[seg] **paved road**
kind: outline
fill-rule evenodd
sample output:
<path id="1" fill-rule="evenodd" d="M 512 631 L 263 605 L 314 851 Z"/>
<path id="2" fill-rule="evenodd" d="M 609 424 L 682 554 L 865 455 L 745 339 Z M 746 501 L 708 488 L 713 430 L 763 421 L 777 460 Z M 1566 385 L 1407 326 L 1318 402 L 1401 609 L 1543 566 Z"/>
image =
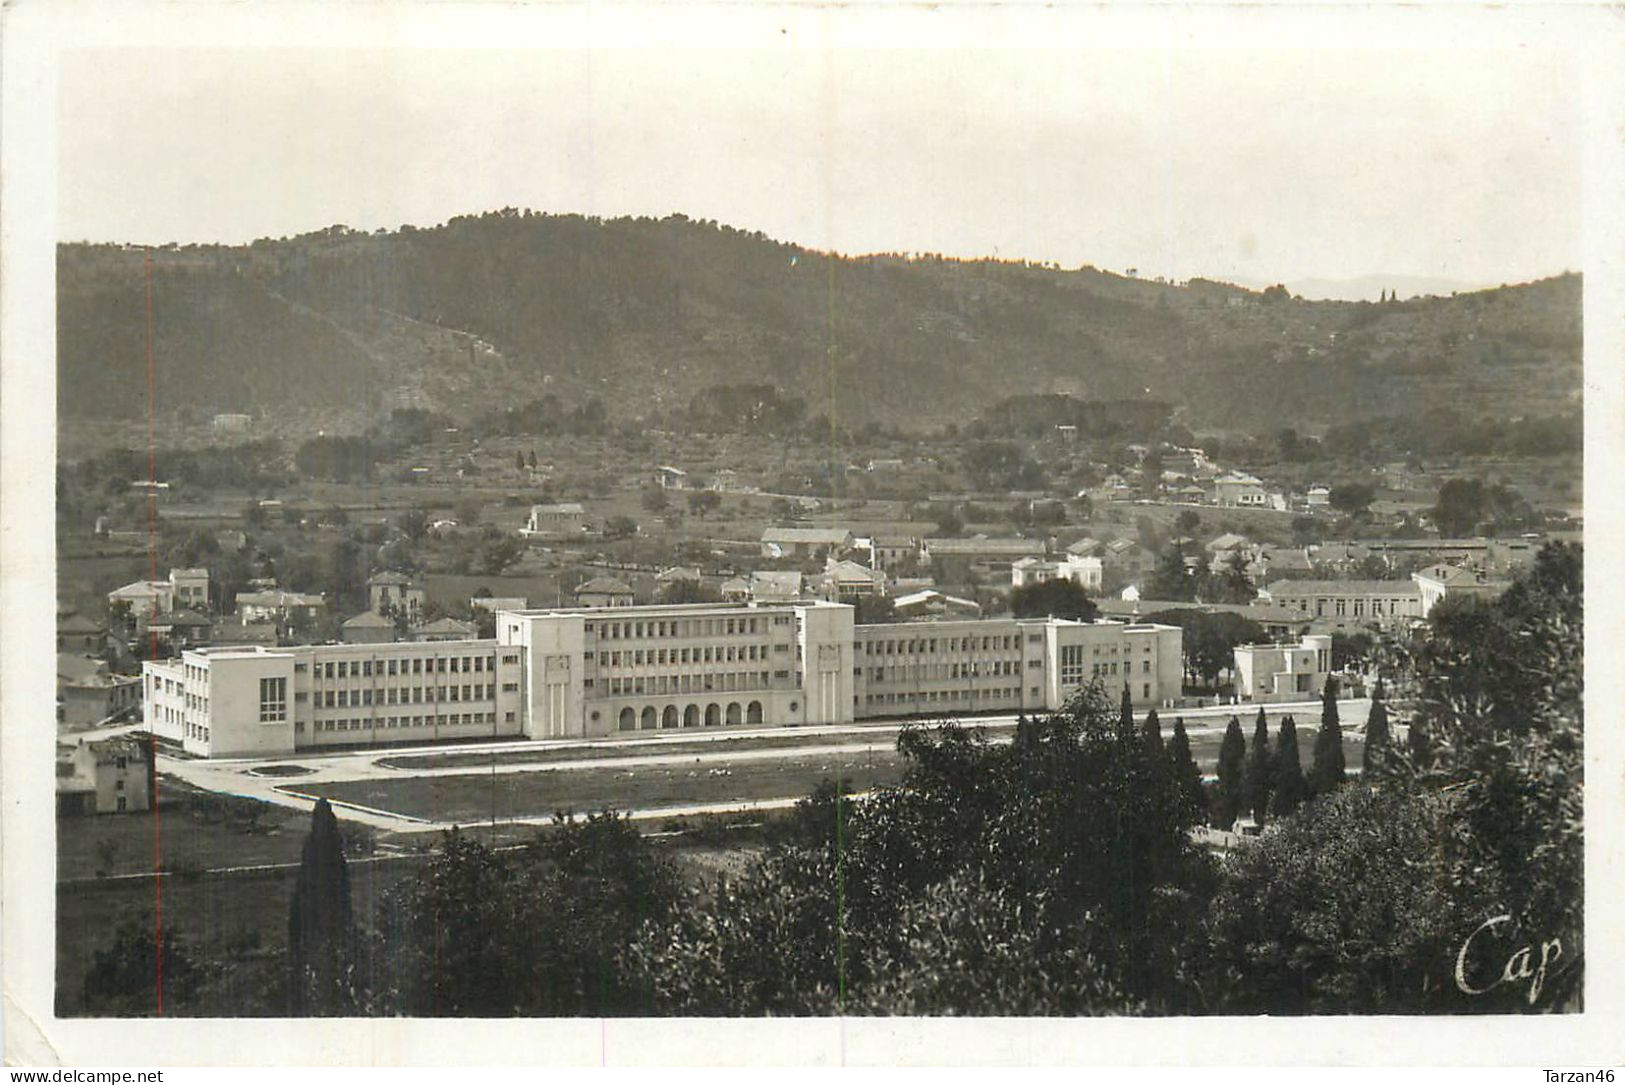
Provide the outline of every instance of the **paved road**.
<path id="1" fill-rule="evenodd" d="M 867 749 L 891 748 L 905 722 L 886 722 L 794 728 L 766 728 L 707 733 L 690 731 L 623 739 L 508 741 L 450 746 L 437 744 L 327 752 L 303 752 L 290 757 L 201 760 L 159 755 L 160 769 L 200 789 L 254 799 L 293 809 L 310 810 L 315 800 L 289 791 L 317 783 L 428 776 L 485 776 L 525 772 L 641 768 L 698 762 L 712 764 L 859 753 Z M 333 802 L 338 817 L 392 831 L 436 831 L 452 825 L 355 804 Z M 536 760 L 515 760 L 493 765 L 401 769 L 380 762 L 413 754 L 533 753 Z M 1179 715 L 1193 737 L 1222 733 L 1232 713 L 1240 715 L 1250 735 L 1255 707 L 1222 706 L 1163 713 L 1165 728 Z M 629 811 L 633 818 L 667 817 L 790 807 L 799 799 L 790 798 L 729 802 Z M 764 737 L 792 739 L 829 738 L 827 743 L 706 752 L 662 750 L 677 742 L 687 745 Z M 1268 706 L 1272 729 L 1279 716 L 1290 714 L 1311 726 L 1318 721 L 1319 701 Z M 1339 701 L 1340 719 L 1353 731 L 1363 726 L 1370 701 Z M 965 722 L 997 730 L 1013 728 L 1016 716 L 976 717 Z M 545 759 L 561 750 L 602 749 L 604 756 L 551 761 Z M 307 771 L 295 776 L 260 776 L 253 771 L 272 764 L 298 767 Z M 549 815 L 507 820 L 507 824 L 549 824 Z"/>

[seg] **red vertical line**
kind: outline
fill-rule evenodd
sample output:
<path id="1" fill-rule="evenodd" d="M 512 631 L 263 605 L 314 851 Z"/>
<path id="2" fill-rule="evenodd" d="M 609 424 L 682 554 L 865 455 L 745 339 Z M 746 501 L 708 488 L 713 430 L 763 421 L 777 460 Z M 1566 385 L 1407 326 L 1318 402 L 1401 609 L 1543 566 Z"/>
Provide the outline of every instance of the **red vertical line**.
<path id="1" fill-rule="evenodd" d="M 149 444 L 148 483 L 149 580 L 157 580 L 157 504 L 155 398 L 155 373 L 152 260 L 150 247 L 144 250 L 145 290 L 145 348 L 147 368 L 147 393 Z M 153 816 L 153 860 L 155 903 L 154 943 L 156 1010 L 158 1016 L 163 1016 L 163 946 L 161 829 L 156 770 L 150 776 L 149 798 Z M 149 660 L 157 659 L 157 634 L 149 627 Z M 156 731 L 149 733 L 154 766 L 157 753 Z"/>

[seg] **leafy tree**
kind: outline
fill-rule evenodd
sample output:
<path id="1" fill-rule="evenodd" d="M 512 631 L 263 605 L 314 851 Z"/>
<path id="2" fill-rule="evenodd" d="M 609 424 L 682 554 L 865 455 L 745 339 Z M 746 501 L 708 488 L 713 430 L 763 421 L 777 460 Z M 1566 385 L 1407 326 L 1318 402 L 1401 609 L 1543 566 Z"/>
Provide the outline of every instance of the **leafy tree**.
<path id="1" fill-rule="evenodd" d="M 854 601 L 854 622 L 858 624 L 884 624 L 896 621 L 895 604 L 891 597 L 878 595 L 857 596 Z"/>
<path id="2" fill-rule="evenodd" d="M 1445 842 L 1453 878 L 1478 923 L 1502 914 L 1509 916 L 1500 944 L 1511 946 L 1560 940 L 1564 963 L 1536 992 L 1531 985 L 1500 985 L 1474 1001 L 1481 1008 L 1522 1011 L 1577 1006 L 1583 980 L 1584 589 L 1580 548 L 1551 544 L 1538 553 L 1534 566 L 1497 600 L 1435 607 L 1414 662 L 1418 689 L 1411 726 L 1413 746 L 1407 763 L 1385 764 L 1386 773 L 1456 795 L 1460 829 Z"/>
<path id="3" fill-rule="evenodd" d="M 1320 727 L 1315 738 L 1309 784 L 1311 794 L 1318 796 L 1326 794 L 1343 784 L 1346 779 L 1346 765 L 1339 714 L 1336 699 L 1337 683 L 1335 678 L 1328 678 L 1322 696 L 1322 711 Z"/>
<path id="4" fill-rule="evenodd" d="M 609 539 L 618 539 L 627 538 L 637 534 L 638 526 L 636 522 L 629 517 L 622 515 L 608 517 L 603 530 L 604 536 Z"/>
<path id="5" fill-rule="evenodd" d="M 1273 787 L 1273 766 L 1265 710 L 1260 705 L 1247 764 L 1246 781 L 1246 807 L 1251 813 L 1256 824 L 1264 824 Z"/>
<path id="6" fill-rule="evenodd" d="M 1083 947 L 1089 938 L 1071 939 L 1044 930 L 1035 922 L 1036 904 L 989 885 L 985 876 L 956 872 L 908 904 L 900 915 L 896 939 L 878 950 L 874 979 L 861 998 L 862 1012 L 891 1015 L 937 1015 L 980 1011 L 975 1007 L 995 1007 L 1000 1015 L 1113 1014 L 1137 1012 L 1143 1005 L 1125 994 L 1108 969 Z M 1084 917 L 1084 925 L 1094 925 L 1093 917 Z"/>
<path id="7" fill-rule="evenodd" d="M 1151 598 L 1181 601 L 1193 600 L 1195 596 L 1196 581 L 1189 575 L 1182 546 L 1173 545 L 1163 552 L 1148 585 Z"/>
<path id="8" fill-rule="evenodd" d="M 660 487 L 648 487 L 643 490 L 641 501 L 643 509 L 651 513 L 658 514 L 665 512 L 669 507 L 670 503 L 664 488 Z"/>
<path id="9" fill-rule="evenodd" d="M 1098 608 L 1083 587 L 1071 579 L 1057 578 L 1023 586 L 1012 590 L 1010 603 L 1013 614 L 1019 618 L 1026 618 L 1051 616 L 1092 622 L 1098 615 Z"/>
<path id="10" fill-rule="evenodd" d="M 689 509 L 702 520 L 721 505 L 720 495 L 713 491 L 707 490 L 691 493 L 688 498 Z"/>
<path id="11" fill-rule="evenodd" d="M 1217 584 L 1217 594 L 1220 601 L 1228 603 L 1245 604 L 1253 602 L 1257 596 L 1257 590 L 1247 570 L 1248 560 L 1243 551 L 1237 550 L 1232 552 L 1225 562 Z"/>
<path id="12" fill-rule="evenodd" d="M 1238 718 L 1231 716 L 1220 746 L 1217 769 L 1218 785 L 1215 824 L 1217 828 L 1228 830 L 1245 807 L 1247 799 L 1245 774 L 1246 743 Z"/>
<path id="13" fill-rule="evenodd" d="M 525 549 L 524 545 L 519 539 L 505 535 L 487 545 L 482 551 L 480 565 L 485 575 L 498 576 L 520 559 Z"/>
<path id="14" fill-rule="evenodd" d="M 630 956 L 653 987 L 656 1008 L 683 1013 L 827 1013 L 843 1008 L 887 1013 L 916 1009 L 947 1013 L 1085 1013 L 1141 1004 L 1156 1013 L 1189 1008 L 1193 998 L 1175 931 L 1193 932 L 1211 886 L 1210 862 L 1183 829 L 1171 776 L 1163 794 L 1147 787 L 1141 740 L 1131 720 L 1126 736 L 1100 685 L 1087 686 L 1062 713 L 1020 720 L 1013 742 L 999 746 L 955 726 L 907 729 L 898 741 L 907 766 L 902 783 L 856 802 L 825 801 L 808 824 L 811 836 L 772 846 L 745 876 L 717 885 L 713 904 L 686 909 L 666 928 L 645 927 Z M 951 965 L 968 954 L 978 962 L 974 971 Z"/>
<path id="15" fill-rule="evenodd" d="M 337 820 L 326 798 L 318 800 L 313 810 L 311 827 L 303 846 L 301 863 L 290 908 L 288 933 L 291 1012 L 296 1015 L 336 1013 L 355 1005 L 349 972 L 353 964 L 354 936 L 349 877 Z"/>
<path id="16" fill-rule="evenodd" d="M 1202 965 L 1212 1008 L 1235 1014 L 1425 1013 L 1463 1006 L 1450 981 L 1457 929 L 1446 892 L 1448 878 L 1440 863 L 1438 842 L 1447 832 L 1447 804 L 1440 796 L 1345 787 L 1229 857 L 1222 886 L 1206 919 L 1207 946 Z"/>
<path id="17" fill-rule="evenodd" d="M 521 471 L 525 470 L 525 459 L 523 451 L 516 451 L 516 470 Z"/>
<path id="18" fill-rule="evenodd" d="M 84 977 L 83 991 L 86 1009 L 92 1013 L 123 1016 L 138 1016 L 174 1012 L 175 1007 L 188 1001 L 206 974 L 188 938 L 171 929 L 159 930 L 151 913 L 143 911 L 125 918 L 117 926 L 111 944 L 95 951 Z"/>
<path id="19" fill-rule="evenodd" d="M 678 578 L 670 581 L 661 588 L 659 594 L 659 602 L 666 604 L 683 604 L 713 602 L 720 601 L 720 596 L 716 589 L 706 585 L 702 580 L 683 578 Z"/>
<path id="20" fill-rule="evenodd" d="M 1375 490 L 1371 485 L 1363 483 L 1346 483 L 1333 486 L 1330 491 L 1329 500 L 1332 507 L 1348 515 L 1357 517 L 1365 514 L 1375 497 Z"/>
<path id="21" fill-rule="evenodd" d="M 1201 524 L 1201 517 L 1194 509 L 1182 509 L 1176 517 L 1174 523 L 1177 530 L 1183 535 L 1194 536 Z"/>
<path id="22" fill-rule="evenodd" d="M 647 924 L 665 929 L 681 890 L 674 871 L 626 819 L 603 813 L 576 822 L 561 818 L 521 851 L 497 853 L 455 830 L 443 835 L 438 855 L 384 897 L 374 956 L 381 966 L 379 1011 L 440 1016 L 602 1016 L 644 1012 L 650 993 L 621 963 L 635 933 Z"/>
<path id="23" fill-rule="evenodd" d="M 1295 722 L 1289 714 L 1282 721 L 1279 727 L 1274 753 L 1274 778 L 1275 789 L 1270 802 L 1270 813 L 1279 819 L 1291 816 L 1309 797 L 1308 786 L 1303 774 Z"/>
<path id="24" fill-rule="evenodd" d="M 1333 638 L 1331 663 L 1334 670 L 1342 671 L 1359 665 L 1370 659 L 1377 649 L 1377 639 L 1370 633 L 1363 630 Z"/>

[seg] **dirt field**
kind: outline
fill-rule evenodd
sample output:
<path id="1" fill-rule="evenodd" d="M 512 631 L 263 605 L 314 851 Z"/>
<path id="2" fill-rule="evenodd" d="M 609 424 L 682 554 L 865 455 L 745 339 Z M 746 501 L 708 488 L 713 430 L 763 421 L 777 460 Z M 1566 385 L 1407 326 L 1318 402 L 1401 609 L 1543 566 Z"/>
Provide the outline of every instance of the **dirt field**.
<path id="1" fill-rule="evenodd" d="M 775 759 L 707 766 L 700 763 L 613 768 L 352 781 L 287 788 L 298 793 L 341 800 L 431 820 L 470 824 L 521 817 L 541 817 L 563 810 L 582 812 L 604 809 L 643 810 L 681 806 L 802 797 L 812 792 L 822 778 L 842 777 L 855 791 L 896 780 L 901 772 L 897 755 L 888 749 L 849 755 Z"/>

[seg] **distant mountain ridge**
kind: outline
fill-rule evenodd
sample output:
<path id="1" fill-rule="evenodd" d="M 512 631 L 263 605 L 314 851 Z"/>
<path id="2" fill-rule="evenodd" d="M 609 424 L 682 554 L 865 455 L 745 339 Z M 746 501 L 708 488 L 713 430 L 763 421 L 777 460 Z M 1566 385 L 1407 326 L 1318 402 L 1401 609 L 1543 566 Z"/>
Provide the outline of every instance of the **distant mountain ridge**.
<path id="1" fill-rule="evenodd" d="M 1198 279 L 1179 285 L 1023 263 L 878 256 L 845 259 L 685 217 L 603 220 L 508 211 L 371 235 L 337 227 L 301 237 L 236 246 L 170 247 L 152 251 L 158 410 L 167 418 L 231 411 L 316 420 L 331 430 L 367 424 L 396 406 L 428 406 L 465 418 L 553 393 L 565 401 L 599 398 L 612 420 L 674 418 L 700 389 L 719 384 L 769 383 L 849 426 L 877 420 L 921 428 L 972 417 L 985 405 L 1015 394 L 1061 392 L 1094 400 L 1166 399 L 1194 426 L 1306 425 L 1444 406 L 1493 414 L 1514 403 L 1521 414 L 1573 408 L 1581 389 L 1581 283 L 1578 274 L 1461 295 L 1384 304 L 1310 301 Z M 142 251 L 115 245 L 68 244 L 58 256 L 59 413 L 66 419 L 133 418 L 146 413 L 145 287 Z"/>

